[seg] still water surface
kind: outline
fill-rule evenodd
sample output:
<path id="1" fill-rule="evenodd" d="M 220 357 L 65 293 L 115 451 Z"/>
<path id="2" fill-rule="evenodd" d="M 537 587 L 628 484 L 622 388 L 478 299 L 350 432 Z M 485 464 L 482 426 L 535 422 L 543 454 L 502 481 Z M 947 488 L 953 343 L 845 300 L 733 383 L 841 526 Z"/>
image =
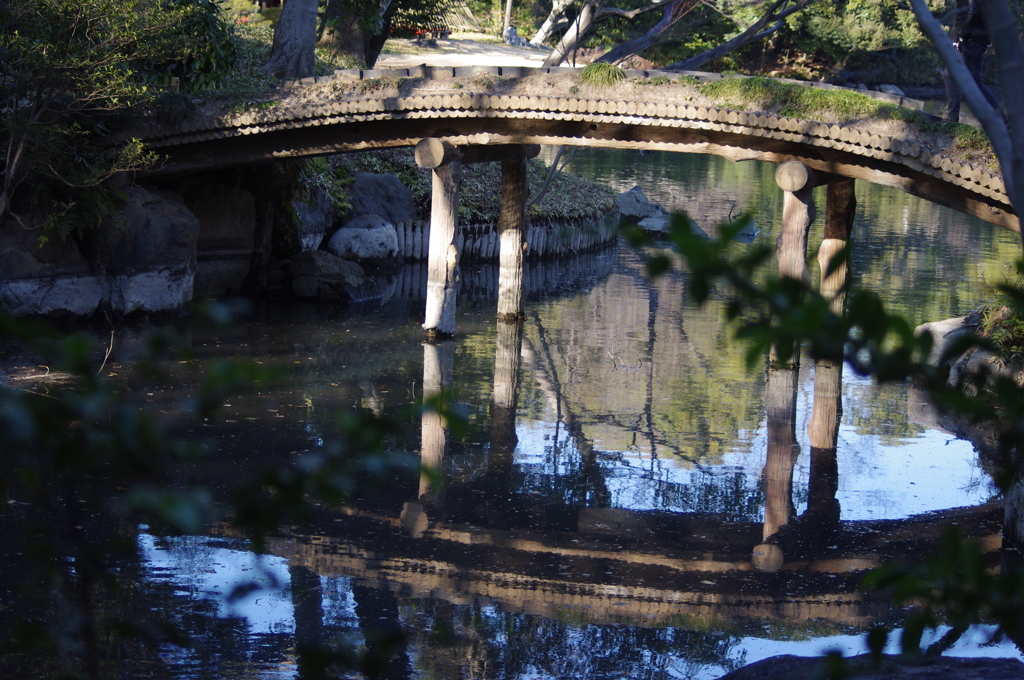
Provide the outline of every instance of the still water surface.
<path id="1" fill-rule="evenodd" d="M 394 449 L 425 455 L 441 472 L 443 491 L 426 491 L 415 473 L 361 491 L 343 510 L 319 509 L 310 522 L 271 542 L 269 555 L 257 556 L 227 526 L 210 536 L 161 539 L 141 526 L 137 538 L 143 581 L 160 608 L 171 609 L 199 643 L 193 650 L 167 646 L 161 654 L 169 674 L 182 677 L 298 677 L 296 644 L 342 644 L 372 648 L 380 630 L 405 636 L 384 677 L 449 678 L 709 678 L 772 655 L 864 651 L 863 634 L 873 621 L 900 622 L 884 598 L 859 593 L 861 570 L 888 558 L 919 554 L 951 517 L 980 536 L 999 531 L 985 505 L 995 490 L 970 444 L 948 431 L 905 385 L 879 386 L 845 371 L 837 449 L 812 451 L 805 439 L 815 396 L 813 364 L 805 363 L 791 384 L 792 412 L 773 426 L 766 417 L 767 378 L 761 368 L 750 370 L 725 324 L 722 300 L 697 309 L 686 297 L 687 276 L 677 271 L 651 282 L 644 274 L 646 252 L 619 245 L 568 262 L 534 266 L 522 335 L 510 337 L 493 322 L 496 282 L 493 267 L 466 271 L 455 341 L 426 346 L 421 330 L 423 266 L 407 267 L 388 302 L 371 309 L 341 311 L 304 304 L 264 305 L 246 323 L 226 331 L 192 330 L 192 344 L 201 364 L 239 355 L 290 369 L 286 388 L 232 399 L 218 424 L 180 426 L 214 441 L 214 469 L 228 471 L 283 461 L 332 441 L 336 412 L 356 408 L 391 415 L 422 399 L 425 385 L 449 384 L 469 423 L 462 437 L 408 415 Z M 1020 248 L 1014 235 L 893 191 L 859 183 L 854 259 L 855 285 L 870 287 L 915 324 L 962 314 L 987 295 L 985 285 L 1003 277 Z M 767 242 L 772 244 L 782 197 L 773 180 L 774 166 L 704 157 L 589 150 L 578 153 L 570 169 L 623 191 L 637 184 L 671 210 L 685 210 L 710 233 L 728 215 L 750 210 Z M 754 570 L 751 555 L 783 519 L 782 562 L 771 571 Z M 984 646 L 987 629 L 977 628 L 946 653 L 1021 656 L 1013 645 Z M 188 381 L 147 395 L 171 416 L 189 393 Z M 510 408 L 492 404 L 496 389 L 512 372 L 520 384 Z M 261 587 L 239 598 L 230 595 L 250 581 Z M 115 353 L 112 371 L 126 368 Z"/>

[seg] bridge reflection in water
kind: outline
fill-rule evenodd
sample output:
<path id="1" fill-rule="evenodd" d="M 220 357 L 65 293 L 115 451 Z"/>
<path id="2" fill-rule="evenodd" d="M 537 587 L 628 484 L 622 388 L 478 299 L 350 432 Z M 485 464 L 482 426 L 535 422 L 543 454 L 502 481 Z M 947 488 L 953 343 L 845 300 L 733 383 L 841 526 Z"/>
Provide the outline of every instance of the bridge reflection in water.
<path id="1" fill-rule="evenodd" d="M 796 370 L 771 370 L 765 390 L 769 455 L 763 470 L 764 522 L 730 521 L 712 513 L 675 514 L 608 507 L 594 444 L 586 440 L 567 409 L 561 421 L 585 458 L 579 472 L 588 494 L 573 505 L 555 507 L 520 493 L 514 462 L 516 377 L 520 354 L 528 356 L 529 370 L 542 373 L 534 351 L 522 352 L 522 323 L 499 322 L 491 437 L 486 466 L 466 482 L 448 476 L 440 490 L 424 481 L 418 496 L 405 502 L 400 512 L 387 513 L 359 503 L 343 509 L 344 522 L 325 512 L 313 533 L 271 543 L 271 552 L 287 559 L 290 565 L 323 576 L 349 576 L 400 596 L 460 604 L 487 602 L 502 609 L 553 618 L 573 616 L 589 622 L 660 626 L 695 620 L 709 626 L 734 627 L 737 619 L 818 622 L 826 628 L 864 627 L 890 613 L 886 598 L 863 593 L 857 587 L 864 570 L 888 560 L 928 555 L 941 531 L 952 522 L 983 541 L 993 568 L 999 564 L 1001 508 L 991 505 L 926 514 L 904 520 L 840 521 L 835 436 L 832 447 L 812 447 L 807 509 L 796 517 L 793 504 L 792 474 L 799 450 L 796 433 Z M 455 342 L 424 343 L 424 395 L 452 384 Z M 837 432 L 840 395 L 837 370 L 817 370 L 814 411 L 830 415 L 814 419 L 814 426 Z M 440 417 L 429 410 L 423 416 L 421 448 L 425 465 L 444 471 L 449 432 Z M 557 382 L 543 374 L 538 382 L 559 401 Z"/>
<path id="2" fill-rule="evenodd" d="M 837 436 L 843 398 L 841 367 L 821 364 L 748 378 L 720 326 L 720 309 L 696 310 L 685 304 L 686 277 L 676 271 L 652 283 L 643 277 L 645 250 L 599 252 L 576 269 L 582 284 L 560 278 L 553 301 L 526 285 L 526 320 L 493 322 L 496 276 L 464 271 L 458 339 L 423 343 L 418 329 L 390 327 L 374 319 L 369 342 L 348 340 L 356 324 L 322 323 L 293 331 L 287 323 L 267 340 L 287 361 L 320 366 L 304 381 L 301 398 L 323 413 L 357 404 L 384 411 L 411 396 L 421 399 L 447 387 L 470 415 L 470 434 L 453 433 L 437 416 L 425 414 L 399 448 L 418 451 L 444 480 L 438 489 L 423 479 L 394 479 L 388 489 L 366 491 L 341 510 L 328 511 L 269 545 L 290 581 L 286 646 L 331 644 L 347 633 L 370 648 L 400 631 L 407 639 L 392 651 L 386 676 L 715 677 L 744 661 L 752 639 L 778 654 L 785 640 L 855 634 L 877 620 L 899 621 L 884 598 L 859 592 L 863 571 L 888 559 L 927 555 L 945 526 L 955 521 L 963 532 L 983 540 L 990 566 L 999 567 L 1001 509 L 990 505 L 925 513 L 921 510 L 979 503 L 985 491 L 872 515 L 872 508 L 851 508 L 849 478 L 858 476 L 849 448 L 874 446 L 865 437 Z M 260 401 L 249 415 L 261 418 L 259 449 L 279 453 L 297 448 L 295 432 L 278 442 Z M 410 309 L 422 310 L 424 272 L 420 271 L 395 287 Z M 909 449 L 875 447 L 854 462 L 882 466 L 885 458 L 911 458 Z M 867 410 L 886 396 L 856 396 L 864 380 L 852 377 L 853 409 Z M 319 420 L 306 416 L 306 440 L 331 437 Z M 969 471 L 927 471 L 961 487 Z M 386 367 L 351 367 L 358 356 Z M 900 480 L 898 493 L 909 497 L 912 480 Z M 467 288 L 485 291 L 481 300 L 465 294 Z M 897 428 L 895 438 L 915 436 Z"/>
<path id="3" fill-rule="evenodd" d="M 763 392 L 767 447 L 759 486 L 761 507 L 736 514 L 708 502 L 691 512 L 634 509 L 618 504 L 606 460 L 617 455 L 590 437 L 580 407 L 568 394 L 572 381 L 545 320 L 533 313 L 525 321 L 496 321 L 488 440 L 471 444 L 479 454 L 467 457 L 467 443 L 451 433 L 443 419 L 429 410 L 422 415 L 419 447 L 424 463 L 441 473 L 442 483 L 396 484 L 392 490 L 370 492 L 340 510 L 320 512 L 313 523 L 269 544 L 270 552 L 288 562 L 297 645 L 326 644 L 324 623 L 347 611 L 345 625 L 369 645 L 400 632 L 410 638 L 391 652 L 387 677 L 412 677 L 412 668 L 435 662 L 446 646 L 441 631 L 456 631 L 453 645 L 474 643 L 448 670 L 473 674 L 474 664 L 495 664 L 494 655 L 515 655 L 521 638 L 492 630 L 479 640 L 460 616 L 484 617 L 477 626 L 578 624 L 587 634 L 611 624 L 604 644 L 665 646 L 667 636 L 697 636 L 707 658 L 692 661 L 712 677 L 730 667 L 729 642 L 738 634 L 763 634 L 762 625 L 816 636 L 861 630 L 894 616 L 886 597 L 860 592 L 863 571 L 890 559 L 913 558 L 931 552 L 941 531 L 954 521 L 966 534 L 982 539 L 991 567 L 999 566 L 1001 507 L 987 505 L 929 513 L 898 520 L 840 520 L 837 438 L 841 409 L 841 366 L 821 364 L 814 367 L 813 411 L 806 437 L 797 427 L 798 370 L 769 370 Z M 551 455 L 562 440 L 579 458 L 565 467 L 560 497 L 534 492 L 523 469 L 517 425 L 524 380 L 554 415 Z M 458 340 L 422 343 L 422 397 L 428 399 L 447 389 L 459 393 Z M 802 440 L 811 446 L 805 510 L 797 514 L 793 480 Z M 654 366 L 616 362 L 611 370 L 625 378 L 653 384 Z M 637 430 L 654 456 L 662 437 L 640 420 Z M 664 481 L 658 493 L 679 493 L 674 482 Z M 638 270 L 634 252 L 619 255 Z M 585 646 L 600 651 L 601 642 L 590 639 Z M 618 648 L 615 665 L 630 655 Z M 570 654 L 568 647 L 550 654 Z"/>

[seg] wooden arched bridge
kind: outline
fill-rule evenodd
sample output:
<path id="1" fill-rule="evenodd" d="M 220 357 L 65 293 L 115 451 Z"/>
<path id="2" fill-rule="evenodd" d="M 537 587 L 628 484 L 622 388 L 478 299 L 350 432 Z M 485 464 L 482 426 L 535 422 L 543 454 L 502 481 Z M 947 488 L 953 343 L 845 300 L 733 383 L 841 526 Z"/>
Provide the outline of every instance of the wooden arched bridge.
<path id="1" fill-rule="evenodd" d="M 196 115 L 176 126 L 154 126 L 130 132 L 165 159 L 151 174 L 179 174 L 266 161 L 391 147 L 416 146 L 418 164 L 433 171 L 427 298 L 424 327 L 431 334 L 455 333 L 455 303 L 459 280 L 458 209 L 461 164 L 501 160 L 503 169 L 498 316 L 509 319 L 521 316 L 522 257 L 525 249 L 526 158 L 537 153 L 541 144 L 656 149 L 780 163 L 777 181 L 785 195 L 777 251 L 780 275 L 807 279 L 807 235 L 816 213 L 811 189 L 828 184 L 825 214 L 825 239 L 818 257 L 825 272 L 831 258 L 844 251 L 853 224 L 855 179 L 889 186 L 1019 232 L 1021 225 L 1008 199 L 1001 176 L 953 158 L 926 143 L 929 137 L 913 126 L 888 124 L 901 138 L 878 133 L 878 121 L 822 122 L 728 109 L 710 103 L 693 84 L 693 74 L 632 72 L 633 84 L 600 90 L 581 82 L 574 68 L 435 67 L 382 71 L 339 71 L 329 78 L 312 78 L 290 84 L 279 102 L 256 112 Z M 831 295 L 845 287 L 845 271 L 830 282 Z"/>
<path id="2" fill-rule="evenodd" d="M 258 111 L 226 115 L 196 116 L 175 127 L 155 126 L 131 132 L 167 159 L 155 173 L 179 173 L 269 160 L 411 145 L 426 137 L 441 137 L 455 145 L 557 144 L 664 150 L 725 156 L 734 160 L 799 161 L 815 171 L 890 186 L 1017 231 L 1020 225 L 1009 204 L 1000 175 L 949 158 L 942 149 L 930 148 L 914 140 L 868 132 L 864 121 L 835 124 L 720 108 L 662 86 L 615 90 L 615 94 L 566 85 L 580 69 L 503 67 L 419 67 L 411 69 L 337 71 L 334 76 L 297 81 L 277 105 Z M 638 77 L 681 79 L 678 72 L 637 72 Z"/>

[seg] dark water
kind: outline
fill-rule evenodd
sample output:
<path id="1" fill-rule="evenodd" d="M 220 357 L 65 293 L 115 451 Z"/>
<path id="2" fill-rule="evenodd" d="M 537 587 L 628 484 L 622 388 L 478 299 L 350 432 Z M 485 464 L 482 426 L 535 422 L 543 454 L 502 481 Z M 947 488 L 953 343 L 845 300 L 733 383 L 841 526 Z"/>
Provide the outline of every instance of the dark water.
<path id="1" fill-rule="evenodd" d="M 338 411 L 372 412 L 402 419 L 392 450 L 423 456 L 439 470 L 444 489 L 427 489 L 414 471 L 359 490 L 342 508 L 320 507 L 258 557 L 228 524 L 204 536 L 160 538 L 141 526 L 136 531 L 138 598 L 191 632 L 191 648 L 163 644 L 154 652 L 121 659 L 119 675 L 130 677 L 298 677 L 297 644 L 379 651 L 378 632 L 400 633 L 382 678 L 715 678 L 732 669 L 772 655 L 864 651 L 864 632 L 876 620 L 898 625 L 901 617 L 884 598 L 858 590 L 863 570 L 892 558 L 919 556 L 950 520 L 985 540 L 998 566 L 1000 505 L 987 505 L 995 490 L 971 444 L 950 433 L 905 385 L 879 387 L 845 371 L 837 448 L 811 451 L 806 434 L 815 399 L 813 364 L 785 377 L 749 369 L 726 324 L 721 300 L 696 309 L 686 297 L 687 276 L 677 271 L 651 282 L 643 273 L 647 252 L 620 245 L 567 262 L 533 266 L 521 337 L 493 322 L 497 278 L 493 269 L 466 271 L 455 341 L 424 345 L 421 327 L 423 267 L 408 267 L 383 305 L 356 311 L 293 303 L 261 305 L 245 322 L 225 331 L 190 330 L 198 362 L 171 387 L 136 387 L 135 395 L 163 413 L 181 435 L 202 436 L 213 444 L 207 475 L 219 481 L 323 447 L 337 437 Z M 854 265 L 856 284 L 877 290 L 915 323 L 962 314 L 987 295 L 986 285 L 1002 276 L 1020 248 L 1013 235 L 901 194 L 859 184 Z M 720 219 L 749 209 L 770 244 L 781 204 L 770 166 L 708 158 L 586 150 L 573 161 L 575 171 L 626 190 L 637 184 L 671 209 L 685 209 L 711 233 Z M 221 359 L 243 356 L 287 370 L 286 386 L 229 399 L 218 421 L 198 426 L 183 413 L 197 376 Z M 461 436 L 404 410 L 437 384 L 448 384 L 468 423 Z M 1011 643 L 985 647 L 987 629 L 979 626 L 959 641 L 949 654 L 1022 657 Z M 127 372 L 139 340 L 122 332 L 107 367 L 114 376 Z M 767 541 L 781 547 L 775 565 L 758 570 L 752 557 Z M 782 419 L 766 416 L 780 397 L 793 405 Z M 514 376 L 519 386 L 511 404 L 496 397 Z M 251 581 L 261 587 L 237 599 L 230 594 Z"/>

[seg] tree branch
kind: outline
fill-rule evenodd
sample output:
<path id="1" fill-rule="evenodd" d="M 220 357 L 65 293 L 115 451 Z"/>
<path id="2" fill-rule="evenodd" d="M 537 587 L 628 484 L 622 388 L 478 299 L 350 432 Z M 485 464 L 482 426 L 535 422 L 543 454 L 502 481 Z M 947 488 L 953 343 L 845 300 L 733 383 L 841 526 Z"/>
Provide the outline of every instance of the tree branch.
<path id="1" fill-rule="evenodd" d="M 744 45 L 771 34 L 772 30 L 762 32 L 766 25 L 774 21 L 779 22 L 806 6 L 809 0 L 802 0 L 793 6 L 783 9 L 790 0 L 776 0 L 760 19 L 734 38 L 716 47 L 682 61 L 663 67 L 667 70 L 692 70 L 706 63 L 724 55 Z"/>
<path id="2" fill-rule="evenodd" d="M 671 4 L 671 0 L 658 0 L 648 5 L 632 10 L 626 10 L 618 8 L 601 7 L 595 15 L 595 21 L 608 16 L 615 16 L 625 18 L 631 20 L 640 15 L 655 9 L 663 7 L 668 4 Z"/>
<path id="3" fill-rule="evenodd" d="M 614 47 L 596 60 L 601 62 L 618 63 L 631 56 L 638 53 L 656 43 L 660 36 L 696 7 L 697 3 L 691 0 L 672 0 L 671 4 L 663 6 L 663 18 L 643 35 Z"/>
<path id="4" fill-rule="evenodd" d="M 1024 124 L 1017 115 L 1014 124 L 1015 139 L 1011 139 L 1011 132 L 1001 112 L 988 103 L 947 33 L 933 16 L 923 0 L 910 0 L 915 15 L 923 31 L 936 49 L 967 104 L 981 123 L 990 140 L 1001 167 L 1007 194 L 1017 213 L 1024 207 L 1024 187 L 1017 186 L 1024 174 L 1022 162 Z M 1016 21 L 1010 14 L 1008 7 L 1000 2 L 983 2 L 983 13 L 999 58 L 1001 79 L 1004 84 L 1004 95 L 1013 112 L 1024 112 L 1024 95 L 1014 79 L 1021 69 L 1021 45 L 1016 33 Z"/>

